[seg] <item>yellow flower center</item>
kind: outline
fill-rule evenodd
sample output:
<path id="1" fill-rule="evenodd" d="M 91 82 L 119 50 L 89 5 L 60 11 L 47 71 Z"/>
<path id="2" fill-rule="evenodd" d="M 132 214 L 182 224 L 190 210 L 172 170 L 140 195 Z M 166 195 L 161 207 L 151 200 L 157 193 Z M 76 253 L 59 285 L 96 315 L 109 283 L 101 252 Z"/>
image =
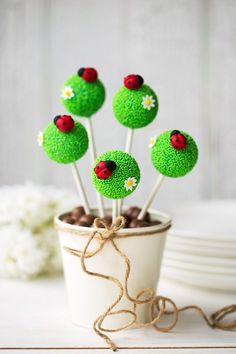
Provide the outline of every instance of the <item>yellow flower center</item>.
<path id="1" fill-rule="evenodd" d="M 148 97 L 145 101 L 145 105 L 149 106 L 151 103 L 150 97 L 149 99 Z"/>
<path id="2" fill-rule="evenodd" d="M 71 93 L 71 91 L 70 90 L 66 90 L 65 92 L 65 96 L 68 97 L 70 97 Z"/>
<path id="3" fill-rule="evenodd" d="M 133 180 L 128 180 L 127 183 L 128 186 L 132 186 L 133 184 Z"/>

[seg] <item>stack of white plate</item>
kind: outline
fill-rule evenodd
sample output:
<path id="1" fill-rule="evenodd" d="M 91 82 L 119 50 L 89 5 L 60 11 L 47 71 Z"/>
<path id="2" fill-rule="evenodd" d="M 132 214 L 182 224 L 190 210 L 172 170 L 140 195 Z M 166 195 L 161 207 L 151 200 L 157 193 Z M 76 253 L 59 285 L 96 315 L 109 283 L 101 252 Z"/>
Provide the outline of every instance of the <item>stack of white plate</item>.
<path id="1" fill-rule="evenodd" d="M 162 271 L 162 276 L 168 278 L 184 283 L 205 288 L 229 291 L 236 291 L 236 201 L 205 201 L 189 205 L 189 204 L 170 211 L 173 221 L 173 226 L 168 234 L 164 256 Z"/>

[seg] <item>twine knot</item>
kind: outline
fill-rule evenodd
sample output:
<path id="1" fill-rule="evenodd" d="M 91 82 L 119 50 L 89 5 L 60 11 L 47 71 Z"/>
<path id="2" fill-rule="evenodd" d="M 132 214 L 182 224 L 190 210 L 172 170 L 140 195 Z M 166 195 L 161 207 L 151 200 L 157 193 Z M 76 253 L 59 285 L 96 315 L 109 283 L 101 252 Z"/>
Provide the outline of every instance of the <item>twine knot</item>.
<path id="1" fill-rule="evenodd" d="M 116 218 L 114 222 L 110 225 L 109 222 L 104 219 L 98 218 L 95 219 L 93 225 L 96 230 L 96 233 L 98 233 L 103 241 L 113 238 L 116 232 L 125 227 L 126 219 L 122 216 L 120 216 Z M 101 227 L 104 227 L 105 231 L 101 231 Z"/>

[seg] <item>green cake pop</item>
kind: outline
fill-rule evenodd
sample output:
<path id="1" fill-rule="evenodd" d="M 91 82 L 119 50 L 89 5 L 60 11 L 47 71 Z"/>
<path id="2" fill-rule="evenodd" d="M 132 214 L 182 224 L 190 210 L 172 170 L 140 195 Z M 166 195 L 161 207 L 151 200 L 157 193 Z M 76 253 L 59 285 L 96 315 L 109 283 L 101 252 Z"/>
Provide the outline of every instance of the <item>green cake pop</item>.
<path id="1" fill-rule="evenodd" d="M 71 76 L 65 81 L 64 86 L 61 93 L 61 100 L 67 111 L 77 116 L 89 118 L 100 109 L 105 99 L 105 89 L 101 81 L 97 77 L 97 71 L 92 68 L 80 68 L 77 74 Z"/>
<path id="2" fill-rule="evenodd" d="M 167 131 L 161 134 L 157 139 L 155 143 L 151 149 L 151 159 L 154 167 L 162 174 L 169 177 L 175 178 L 184 176 L 192 170 L 196 163 L 198 158 L 198 149 L 196 144 L 192 137 L 186 133 L 182 131 L 175 130 L 173 131 Z"/>
<path id="3" fill-rule="evenodd" d="M 80 197 L 85 210 L 86 214 L 90 214 L 90 210 L 87 197 L 80 176 L 79 171 L 77 167 L 75 162 L 83 156 L 87 151 L 89 142 L 87 132 L 83 125 L 78 122 L 74 122 L 71 116 L 65 115 L 59 115 L 54 118 L 54 121 L 49 124 L 46 128 L 43 133 L 41 131 L 38 135 L 38 142 L 39 144 L 50 159 L 58 163 L 63 164 L 67 164 L 71 163 L 72 169 L 73 174 Z"/>
<path id="4" fill-rule="evenodd" d="M 86 118 L 86 125 L 90 143 L 90 149 L 91 163 L 93 163 L 97 156 L 96 151 L 96 147 L 94 139 L 92 119 L 91 116 L 99 110 L 103 104 L 105 99 L 105 89 L 102 83 L 98 78 L 97 71 L 93 68 L 88 67 L 79 69 L 76 75 L 73 75 L 67 79 L 62 90 L 61 96 L 61 100 L 67 111 L 77 116 Z M 97 200 L 100 218 L 104 216 L 104 208 L 102 196 L 97 192 Z"/>
<path id="5" fill-rule="evenodd" d="M 128 153 L 130 153 L 132 148 L 134 132 L 134 129 L 145 127 L 153 121 L 158 111 L 158 99 L 154 91 L 148 86 L 144 84 L 143 78 L 140 75 L 132 74 L 125 77 L 123 82 L 124 86 L 120 88 L 113 98 L 113 111 L 116 118 L 120 123 L 128 129 L 126 141 L 125 150 Z M 120 199 L 118 208 L 121 213 L 123 201 Z"/>
<path id="6" fill-rule="evenodd" d="M 43 149 L 49 158 L 57 163 L 66 164 L 74 162 L 81 158 L 86 152 L 88 148 L 88 136 L 86 130 L 83 125 L 78 122 L 74 122 L 71 117 L 65 115 L 56 117 L 55 121 L 50 123 L 44 131 L 43 134 L 42 145 Z M 62 130 L 64 126 L 63 124 L 71 124 L 72 129 L 66 132 Z"/>
<path id="7" fill-rule="evenodd" d="M 160 174 L 138 217 L 139 220 L 142 220 L 156 195 L 163 181 L 165 176 L 175 178 L 184 176 L 191 171 L 194 167 L 197 161 L 198 157 L 198 149 L 196 144 L 193 138 L 189 135 L 182 131 L 175 130 L 171 131 L 167 131 L 161 134 L 157 139 L 151 137 L 151 158 L 153 165 L 160 173 Z"/>
<path id="8" fill-rule="evenodd" d="M 130 155 L 122 151 L 117 150 L 113 151 L 109 151 L 103 154 L 97 158 L 92 169 L 91 173 L 92 181 L 95 187 L 99 193 L 108 198 L 113 199 L 117 199 L 124 198 L 131 194 L 136 188 L 139 183 L 140 179 L 140 170 L 138 165 L 134 158 Z"/>
<path id="9" fill-rule="evenodd" d="M 153 121 L 158 111 L 158 99 L 154 91 L 147 85 L 143 84 L 143 80 L 141 76 L 132 74 L 127 76 L 124 80 L 124 86 L 120 88 L 113 98 L 113 111 L 116 118 L 120 123 L 126 127 L 133 129 L 145 127 Z"/>

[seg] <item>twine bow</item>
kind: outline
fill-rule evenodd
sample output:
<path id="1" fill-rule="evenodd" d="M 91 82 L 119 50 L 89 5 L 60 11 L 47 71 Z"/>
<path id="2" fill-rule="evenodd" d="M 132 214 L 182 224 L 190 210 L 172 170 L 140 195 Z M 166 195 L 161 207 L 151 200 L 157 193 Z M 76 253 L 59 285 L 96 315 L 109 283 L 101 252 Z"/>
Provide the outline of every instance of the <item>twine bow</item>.
<path id="1" fill-rule="evenodd" d="M 109 306 L 107 310 L 94 321 L 93 328 L 96 333 L 105 340 L 112 350 L 116 352 L 117 348 L 115 344 L 105 332 L 116 332 L 132 326 L 137 328 L 140 327 L 146 327 L 152 325 L 157 331 L 166 332 L 170 331 L 177 323 L 179 313 L 190 309 L 196 310 L 203 318 L 210 327 L 228 330 L 236 328 L 236 320 L 229 322 L 222 322 L 222 319 L 228 315 L 236 312 L 236 304 L 225 307 L 214 313 L 208 318 L 201 308 L 195 305 L 186 306 L 178 309 L 173 300 L 163 296 L 156 295 L 154 289 L 150 288 L 143 288 L 134 298 L 130 296 L 128 289 L 128 281 L 131 267 L 129 259 L 118 247 L 114 239 L 117 232 L 125 226 L 125 218 L 120 215 L 110 226 L 107 221 L 97 218 L 94 222 L 95 231 L 90 236 L 83 251 L 65 247 L 64 250 L 75 256 L 79 257 L 83 271 L 89 275 L 105 279 L 114 283 L 119 288 L 119 293 L 116 300 Z M 86 258 L 91 258 L 102 250 L 106 242 L 110 242 L 114 249 L 123 259 L 125 263 L 125 274 L 124 285 L 116 278 L 112 276 L 90 271 L 87 268 L 85 262 Z M 107 317 L 124 313 L 131 315 L 131 320 L 122 326 L 114 329 L 106 328 L 102 324 Z M 139 304 L 148 304 L 148 311 L 149 321 L 144 323 L 138 322 L 137 307 Z M 121 310 L 114 310 L 115 306 L 120 302 L 124 295 L 132 304 L 132 310 L 123 309 Z M 168 324 L 164 326 L 157 325 L 164 315 L 172 315 L 172 321 Z M 99 241 L 99 246 L 94 250 L 89 253 L 88 249 L 95 236 Z M 172 308 L 171 312 L 169 309 L 170 305 Z M 104 230 L 100 229 L 104 226 Z M 164 231 L 162 229 L 159 233 Z"/>

